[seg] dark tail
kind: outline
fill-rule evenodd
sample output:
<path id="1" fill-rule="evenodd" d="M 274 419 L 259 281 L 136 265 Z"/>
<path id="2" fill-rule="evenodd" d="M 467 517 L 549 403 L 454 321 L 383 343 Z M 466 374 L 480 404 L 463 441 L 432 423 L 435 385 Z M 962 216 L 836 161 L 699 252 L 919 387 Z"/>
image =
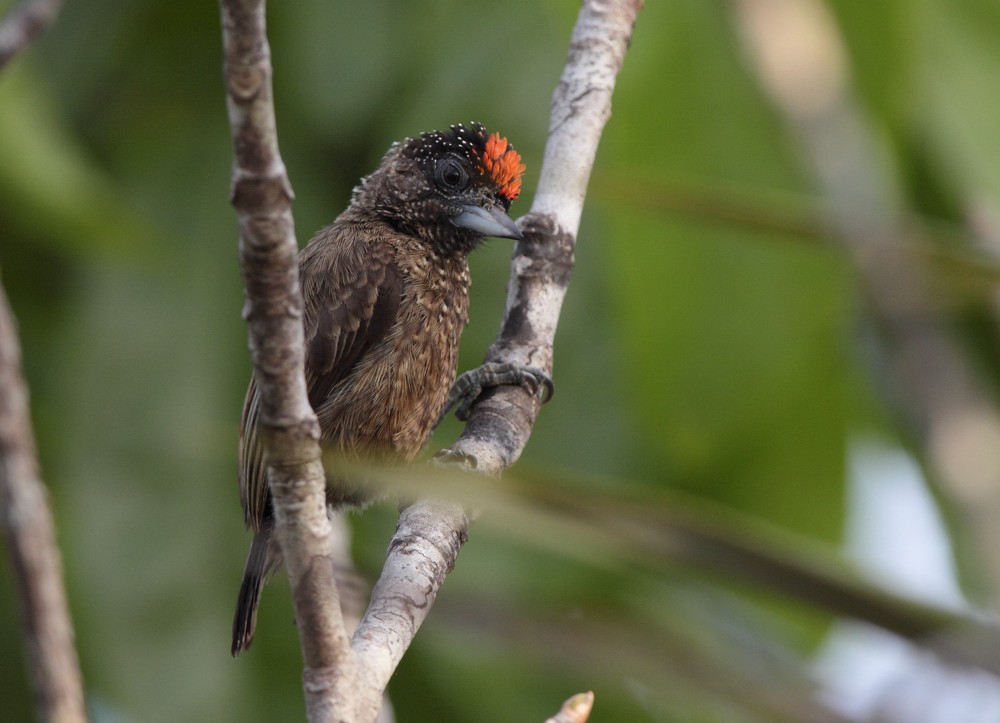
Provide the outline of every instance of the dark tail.
<path id="1" fill-rule="evenodd" d="M 231 653 L 235 657 L 250 647 L 254 635 L 261 590 L 270 571 L 276 562 L 271 556 L 271 529 L 267 525 L 255 534 L 248 556 L 238 597 L 233 624 Z"/>

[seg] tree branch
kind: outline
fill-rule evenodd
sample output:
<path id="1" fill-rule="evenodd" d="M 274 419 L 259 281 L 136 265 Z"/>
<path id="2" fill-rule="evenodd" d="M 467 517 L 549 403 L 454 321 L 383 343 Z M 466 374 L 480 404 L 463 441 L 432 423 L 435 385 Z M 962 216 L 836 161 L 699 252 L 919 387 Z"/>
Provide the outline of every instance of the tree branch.
<path id="1" fill-rule="evenodd" d="M 62 0 L 25 0 L 6 15 L 0 23 L 0 71 L 54 21 L 62 5 Z"/>
<path id="2" fill-rule="evenodd" d="M 611 114 L 611 98 L 642 0 L 584 1 L 571 40 L 567 62 L 551 103 L 549 132 L 539 183 L 530 213 L 518 220 L 525 238 L 515 246 L 508 290 L 506 311 L 499 336 L 487 352 L 486 362 L 505 362 L 553 371 L 553 341 L 562 304 L 572 272 L 577 233 L 591 170 L 603 128 Z M 463 460 L 468 467 L 497 476 L 517 460 L 529 438 L 541 402 L 522 387 L 506 386 L 490 390 L 477 402 L 463 434 L 448 451 L 449 458 Z"/>
<path id="3" fill-rule="evenodd" d="M 11 561 L 24 624 L 29 672 L 34 684 L 39 720 L 73 723 L 87 721 L 82 678 L 63 580 L 61 555 L 56 541 L 55 526 L 40 473 L 30 415 L 28 388 L 21 372 L 21 355 L 16 322 L 0 285 L 0 524 Z M 0 71 L 54 21 L 61 7 L 61 0 L 26 0 L 8 13 L 0 22 Z"/>
<path id="4" fill-rule="evenodd" d="M 369 605 L 353 639 L 353 647 L 359 656 L 362 680 L 368 699 L 378 699 L 428 613 L 444 580 L 453 568 L 459 551 L 467 538 L 467 519 L 462 506 L 449 502 L 422 500 L 408 507 L 401 512 L 381 575 L 373 591 Z"/>
<path id="5" fill-rule="evenodd" d="M 263 0 L 220 0 L 224 40 L 227 105 L 234 146 L 232 201 L 237 210 L 240 232 L 240 256 L 246 294 L 244 316 L 248 325 L 250 350 L 260 397 L 259 428 L 268 461 L 268 475 L 278 539 L 288 573 L 305 666 L 303 675 L 308 719 L 312 721 L 341 719 L 345 703 L 352 700 L 354 666 L 333 575 L 331 528 L 326 513 L 324 473 L 320 459 L 319 424 L 308 401 L 304 376 L 303 304 L 298 280 L 297 247 L 291 210 L 293 194 L 278 149 L 271 85 L 272 74 Z"/>
<path id="6" fill-rule="evenodd" d="M 28 662 L 35 689 L 40 720 L 72 723 L 86 721 L 82 678 L 74 642 L 74 634 L 63 584 L 61 556 L 55 540 L 55 529 L 44 485 L 40 476 L 30 417 L 27 387 L 21 373 L 20 352 L 15 321 L 0 287 L 0 516 L 7 549 L 11 558 L 25 630 Z"/>
<path id="7" fill-rule="evenodd" d="M 571 40 L 566 66 L 552 99 L 550 127 L 538 190 L 530 213 L 518 221 L 524 236 L 514 251 L 505 316 L 499 336 L 486 354 L 486 362 L 507 362 L 552 371 L 554 337 L 561 307 L 572 272 L 574 247 L 588 181 L 602 130 L 610 115 L 611 96 L 641 4 L 640 0 L 596 1 L 584 1 Z M 373 690 L 387 681 L 419 627 L 468 535 L 464 509 L 456 503 L 421 501 L 403 512 L 369 607 L 354 637 L 353 645 L 361 657 Z M 521 387 L 505 386 L 488 390 L 476 403 L 463 434 L 452 447 L 438 455 L 441 460 L 496 476 L 516 461 L 527 442 L 540 406 L 539 398 Z"/>

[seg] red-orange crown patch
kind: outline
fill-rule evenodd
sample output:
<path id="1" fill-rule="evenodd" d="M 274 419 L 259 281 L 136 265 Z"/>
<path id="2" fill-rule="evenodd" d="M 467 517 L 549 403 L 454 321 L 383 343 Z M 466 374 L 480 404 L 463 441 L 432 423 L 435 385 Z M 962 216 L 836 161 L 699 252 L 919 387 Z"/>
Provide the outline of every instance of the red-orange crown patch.
<path id="1" fill-rule="evenodd" d="M 499 133 L 493 133 L 486 142 L 482 159 L 483 165 L 490 176 L 499 188 L 499 194 L 511 201 L 515 200 L 519 195 L 521 186 L 521 176 L 525 170 L 525 166 L 522 162 L 521 157 L 508 143 L 507 138 L 501 138 Z"/>

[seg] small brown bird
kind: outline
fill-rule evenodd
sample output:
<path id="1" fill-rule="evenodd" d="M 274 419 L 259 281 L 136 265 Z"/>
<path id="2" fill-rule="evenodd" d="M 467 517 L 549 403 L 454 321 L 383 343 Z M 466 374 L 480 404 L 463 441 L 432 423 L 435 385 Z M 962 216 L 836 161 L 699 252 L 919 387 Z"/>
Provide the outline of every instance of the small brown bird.
<path id="1" fill-rule="evenodd" d="M 378 168 L 355 188 L 348 208 L 329 226 L 319 232 L 299 254 L 299 275 L 304 302 L 305 374 L 309 397 L 320 423 L 322 445 L 335 454 L 354 459 L 374 458 L 410 461 L 420 452 L 444 409 L 456 371 L 460 336 L 466 324 L 470 281 L 466 255 L 488 236 L 518 239 L 522 236 L 506 212 L 519 193 L 524 164 L 507 140 L 475 123 L 427 133 L 391 146 Z M 261 589 L 268 574 L 280 562 L 280 551 L 272 536 L 272 509 L 262 448 L 257 437 L 258 393 L 252 377 L 242 413 L 239 454 L 239 483 L 246 524 L 254 534 L 238 598 L 233 627 L 232 655 L 247 649 L 252 641 Z M 535 370 L 512 369 L 473 384 L 476 394 L 482 386 L 499 383 L 532 383 L 537 390 L 552 383 Z M 327 488 L 327 503 L 334 509 L 365 501 L 363 491 L 346 484 Z"/>

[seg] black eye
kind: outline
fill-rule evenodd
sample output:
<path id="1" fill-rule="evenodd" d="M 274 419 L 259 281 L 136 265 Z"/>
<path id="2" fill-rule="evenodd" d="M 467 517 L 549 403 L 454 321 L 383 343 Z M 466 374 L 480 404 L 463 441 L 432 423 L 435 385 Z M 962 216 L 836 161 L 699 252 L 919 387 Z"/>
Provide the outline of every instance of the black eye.
<path id="1" fill-rule="evenodd" d="M 446 157 L 437 164 L 435 171 L 435 177 L 437 182 L 442 186 L 450 190 L 461 190 L 468 184 L 468 174 L 463 166 L 457 159 L 450 157 Z"/>

